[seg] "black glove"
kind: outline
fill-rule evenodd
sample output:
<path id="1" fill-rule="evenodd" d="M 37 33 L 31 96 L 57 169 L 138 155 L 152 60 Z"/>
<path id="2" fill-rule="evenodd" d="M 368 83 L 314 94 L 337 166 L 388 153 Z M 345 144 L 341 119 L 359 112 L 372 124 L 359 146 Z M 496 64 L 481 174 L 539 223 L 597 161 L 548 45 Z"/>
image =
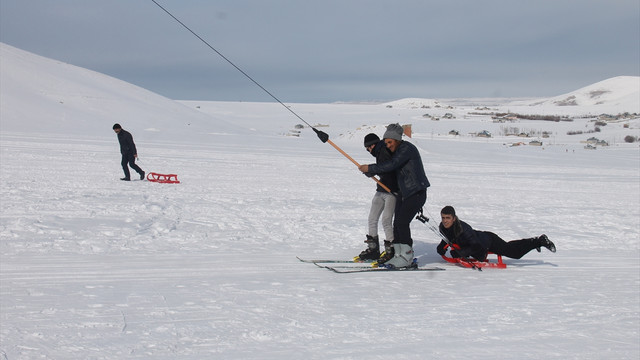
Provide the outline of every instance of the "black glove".
<path id="1" fill-rule="evenodd" d="M 437 248 L 437 253 L 442 256 L 444 256 L 446 254 L 446 250 L 445 245 L 447 244 L 441 243 Z"/>
<path id="2" fill-rule="evenodd" d="M 450 256 L 453 258 L 459 258 L 461 257 L 459 253 L 455 250 L 451 250 L 450 252 Z"/>

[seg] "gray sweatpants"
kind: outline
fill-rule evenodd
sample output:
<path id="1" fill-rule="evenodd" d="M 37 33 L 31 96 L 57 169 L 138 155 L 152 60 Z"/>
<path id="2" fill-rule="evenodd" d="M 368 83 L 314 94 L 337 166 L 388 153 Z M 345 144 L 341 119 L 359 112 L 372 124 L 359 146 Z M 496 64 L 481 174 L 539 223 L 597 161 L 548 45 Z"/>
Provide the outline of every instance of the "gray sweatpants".
<path id="1" fill-rule="evenodd" d="M 378 221 L 381 220 L 382 225 L 385 235 L 385 240 L 390 241 L 394 241 L 393 224 L 393 218 L 396 201 L 396 197 L 389 193 L 377 191 L 376 192 L 372 200 L 371 208 L 368 219 L 368 235 L 374 237 L 378 235 Z"/>

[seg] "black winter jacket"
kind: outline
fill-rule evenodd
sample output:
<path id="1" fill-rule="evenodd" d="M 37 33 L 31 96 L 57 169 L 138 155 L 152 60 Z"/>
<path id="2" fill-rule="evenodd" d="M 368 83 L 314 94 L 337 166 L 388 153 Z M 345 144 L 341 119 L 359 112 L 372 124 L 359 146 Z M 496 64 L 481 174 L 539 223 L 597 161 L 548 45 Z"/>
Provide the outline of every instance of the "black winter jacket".
<path id="1" fill-rule="evenodd" d="M 453 244 L 459 245 L 460 249 L 455 251 L 462 257 L 466 257 L 471 256 L 480 261 L 484 261 L 486 258 L 488 250 L 491 244 L 491 240 L 487 232 L 474 230 L 472 227 L 463 221 L 458 220 L 448 229 L 446 229 L 441 222 L 439 228 L 440 232 Z M 446 243 L 443 239 L 437 248 L 444 248 Z"/>
<path id="2" fill-rule="evenodd" d="M 119 141 L 121 154 L 126 155 L 137 155 L 137 150 L 131 134 L 122 128 L 117 135 Z"/>
<path id="3" fill-rule="evenodd" d="M 375 146 L 371 152 L 372 156 L 376 157 L 376 164 L 381 164 L 390 161 L 392 157 L 392 154 L 383 141 L 379 141 Z M 389 172 L 380 174 L 380 182 L 382 183 L 390 189 L 392 193 L 398 192 L 398 184 L 395 172 Z M 387 192 L 384 188 L 378 184 L 377 189 L 378 192 Z"/>
<path id="4" fill-rule="evenodd" d="M 430 184 L 425 173 L 421 157 L 417 148 L 412 144 L 406 141 L 402 141 L 398 146 L 396 150 L 392 155 L 391 160 L 381 164 L 373 164 L 369 165 L 367 175 L 371 176 L 395 171 L 400 193 L 403 199 L 405 199 L 415 194 L 428 188 Z"/>

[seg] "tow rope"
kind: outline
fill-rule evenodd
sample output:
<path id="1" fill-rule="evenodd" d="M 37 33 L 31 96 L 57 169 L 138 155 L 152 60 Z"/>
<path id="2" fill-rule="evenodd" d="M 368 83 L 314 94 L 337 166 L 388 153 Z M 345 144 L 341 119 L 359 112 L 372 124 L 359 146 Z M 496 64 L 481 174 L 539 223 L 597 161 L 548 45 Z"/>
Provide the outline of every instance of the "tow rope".
<path id="1" fill-rule="evenodd" d="M 312 129 L 323 143 L 327 143 L 327 142 L 356 165 L 357 167 L 361 166 L 354 159 L 341 149 L 329 139 L 329 135 L 315 128 L 289 107 L 287 106 L 279 99 L 239 67 L 190 28 L 155 0 L 150 0 L 156 5 L 197 38 L 213 51 L 247 78 L 296 117 Z M 375 177 L 370 177 L 379 185 L 389 193 L 393 194 L 390 189 L 374 176 Z"/>

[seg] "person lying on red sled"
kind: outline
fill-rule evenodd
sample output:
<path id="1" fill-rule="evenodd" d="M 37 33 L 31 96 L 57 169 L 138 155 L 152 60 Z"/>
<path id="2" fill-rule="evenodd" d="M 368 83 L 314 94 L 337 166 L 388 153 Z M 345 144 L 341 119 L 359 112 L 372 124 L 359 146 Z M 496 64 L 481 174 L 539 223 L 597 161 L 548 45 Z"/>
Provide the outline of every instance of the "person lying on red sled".
<path id="1" fill-rule="evenodd" d="M 519 259 L 535 248 L 539 253 L 542 246 L 554 253 L 557 251 L 555 245 L 545 234 L 535 237 L 507 242 L 494 233 L 485 231 L 481 231 L 475 230 L 469 225 L 458 218 L 455 213 L 455 209 L 451 206 L 445 206 L 441 211 L 441 222 L 439 225 L 439 231 L 449 240 L 449 244 L 443 239 L 437 247 L 437 253 L 444 257 L 448 249 L 450 256 L 455 259 L 462 258 L 467 259 L 471 257 L 476 260 L 482 262 L 486 261 L 488 253 L 493 253 L 500 256 L 505 256 L 510 258 Z"/>

